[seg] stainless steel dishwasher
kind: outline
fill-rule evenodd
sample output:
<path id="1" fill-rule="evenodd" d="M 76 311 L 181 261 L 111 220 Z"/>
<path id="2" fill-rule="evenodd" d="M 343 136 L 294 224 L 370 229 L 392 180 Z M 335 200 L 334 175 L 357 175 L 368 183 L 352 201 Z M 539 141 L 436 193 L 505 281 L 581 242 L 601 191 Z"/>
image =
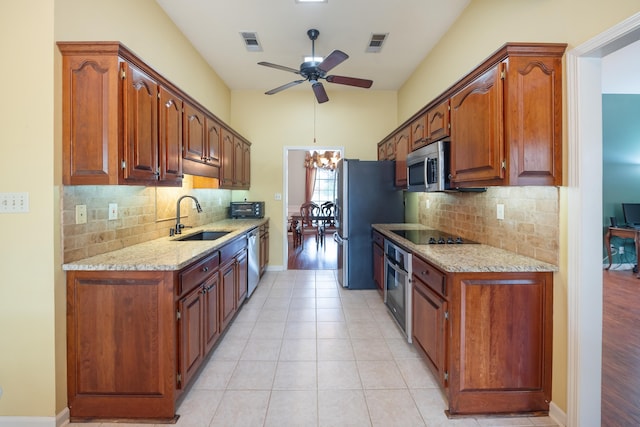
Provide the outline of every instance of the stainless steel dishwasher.
<path id="1" fill-rule="evenodd" d="M 258 285 L 259 277 L 259 253 L 260 249 L 259 240 L 259 228 L 254 228 L 247 233 L 248 243 L 248 282 L 247 297 L 250 297 Z"/>

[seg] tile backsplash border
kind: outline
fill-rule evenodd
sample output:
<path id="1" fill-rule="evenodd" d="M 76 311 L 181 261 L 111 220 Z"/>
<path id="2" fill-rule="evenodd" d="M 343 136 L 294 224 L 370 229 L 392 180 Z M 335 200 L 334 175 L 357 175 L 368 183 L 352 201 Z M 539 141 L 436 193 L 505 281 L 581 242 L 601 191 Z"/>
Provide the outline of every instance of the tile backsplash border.
<path id="1" fill-rule="evenodd" d="M 559 188 L 551 186 L 534 186 L 530 187 L 488 187 L 486 192 L 418 193 L 418 221 L 423 225 L 492 246 L 500 248 L 556 265 L 559 263 Z M 504 220 L 497 220 L 497 204 L 504 205 Z"/>
<path id="2" fill-rule="evenodd" d="M 71 262 L 169 235 L 169 229 L 175 226 L 176 203 L 179 197 L 186 194 L 195 196 L 199 201 L 204 211 L 198 214 L 191 199 L 184 199 L 181 204 L 181 222 L 190 226 L 198 226 L 227 218 L 229 205 L 231 200 L 231 191 L 218 189 L 192 189 L 192 177 L 186 175 L 182 187 L 106 186 L 63 186 L 61 207 L 62 211 L 63 249 L 65 263 Z M 75 205 L 87 205 L 87 224 L 75 224 Z M 108 220 L 108 203 L 118 203 L 118 219 Z"/>

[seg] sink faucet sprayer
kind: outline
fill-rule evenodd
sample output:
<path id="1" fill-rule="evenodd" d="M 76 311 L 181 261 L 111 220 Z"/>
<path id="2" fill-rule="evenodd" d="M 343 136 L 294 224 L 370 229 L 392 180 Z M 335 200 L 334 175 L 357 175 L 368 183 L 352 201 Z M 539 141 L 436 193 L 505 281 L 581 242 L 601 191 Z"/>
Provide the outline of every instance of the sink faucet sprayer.
<path id="1" fill-rule="evenodd" d="M 194 200 L 196 205 L 197 212 L 199 213 L 203 212 L 200 204 L 196 197 L 189 195 L 184 195 L 179 198 L 176 205 L 176 223 L 175 234 L 181 234 L 181 230 L 186 226 L 184 224 L 180 223 L 180 205 L 181 201 L 185 198 L 190 198 Z"/>

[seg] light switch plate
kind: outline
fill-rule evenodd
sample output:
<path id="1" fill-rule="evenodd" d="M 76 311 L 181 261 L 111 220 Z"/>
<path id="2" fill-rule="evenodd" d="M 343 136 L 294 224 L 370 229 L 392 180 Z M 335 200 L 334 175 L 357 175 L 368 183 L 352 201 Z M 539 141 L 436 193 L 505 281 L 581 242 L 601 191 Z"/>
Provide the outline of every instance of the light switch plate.
<path id="1" fill-rule="evenodd" d="M 280 193 L 275 193 L 274 199 L 278 201 L 281 200 L 282 200 L 282 194 Z"/>
<path id="2" fill-rule="evenodd" d="M 76 224 L 83 224 L 87 223 L 87 209 L 86 205 L 77 205 L 75 206 L 76 214 Z"/>
<path id="3" fill-rule="evenodd" d="M 118 207 L 117 203 L 109 203 L 108 212 L 108 220 L 117 220 L 118 214 Z"/>
<path id="4" fill-rule="evenodd" d="M 497 219 L 500 220 L 504 220 L 504 204 L 497 204 L 497 210 L 496 208 L 497 214 Z"/>
<path id="5" fill-rule="evenodd" d="M 0 213 L 22 213 L 29 212 L 29 193 L 25 192 L 8 193 L 0 193 Z"/>

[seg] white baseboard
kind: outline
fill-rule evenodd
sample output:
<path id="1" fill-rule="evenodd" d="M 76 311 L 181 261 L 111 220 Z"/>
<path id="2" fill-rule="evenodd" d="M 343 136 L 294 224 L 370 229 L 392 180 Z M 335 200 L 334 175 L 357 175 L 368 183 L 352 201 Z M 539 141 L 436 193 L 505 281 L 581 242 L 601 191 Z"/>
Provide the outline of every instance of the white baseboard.
<path id="1" fill-rule="evenodd" d="M 69 423 L 69 412 L 67 407 L 55 417 L 43 417 L 21 416 L 0 416 L 0 427 L 62 427 Z"/>
<path id="2" fill-rule="evenodd" d="M 561 426 L 565 427 L 567 424 L 567 417 L 566 413 L 559 408 L 554 402 L 550 402 L 549 413 L 549 417 L 551 417 L 555 422 Z"/>

